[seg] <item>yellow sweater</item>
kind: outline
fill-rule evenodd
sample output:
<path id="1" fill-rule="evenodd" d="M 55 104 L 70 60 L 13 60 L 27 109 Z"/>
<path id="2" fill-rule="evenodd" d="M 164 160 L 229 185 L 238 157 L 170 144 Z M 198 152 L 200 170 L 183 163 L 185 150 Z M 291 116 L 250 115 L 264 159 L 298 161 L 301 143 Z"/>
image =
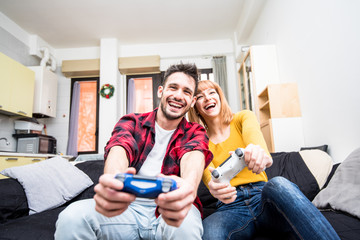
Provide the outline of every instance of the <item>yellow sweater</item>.
<path id="1" fill-rule="evenodd" d="M 229 138 L 224 141 L 220 143 L 216 144 L 210 141 L 209 144 L 209 148 L 214 156 L 212 161 L 208 167 L 216 168 L 225 160 L 230 156 L 228 152 L 233 151 L 237 148 L 244 148 L 251 143 L 255 145 L 261 146 L 267 153 L 270 156 L 264 139 L 261 131 L 260 126 L 254 113 L 248 110 L 244 110 L 235 114 L 230 124 L 230 134 Z M 254 174 L 246 167 L 233 178 L 230 182 L 231 185 L 236 187 L 237 186 L 255 182 L 266 181 L 268 180 L 265 172 L 258 174 Z M 203 175 L 202 180 L 208 188 L 208 184 L 211 179 L 211 175 L 210 171 L 206 168 Z"/>

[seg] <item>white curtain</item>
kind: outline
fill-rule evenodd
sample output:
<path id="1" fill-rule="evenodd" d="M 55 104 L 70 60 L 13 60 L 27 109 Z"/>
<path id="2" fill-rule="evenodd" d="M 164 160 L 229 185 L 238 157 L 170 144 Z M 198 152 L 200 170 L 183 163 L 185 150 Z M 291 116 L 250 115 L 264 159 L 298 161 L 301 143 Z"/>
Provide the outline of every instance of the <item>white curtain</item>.
<path id="1" fill-rule="evenodd" d="M 78 139 L 78 124 L 79 112 L 80 92 L 80 86 L 79 82 L 76 81 L 73 86 L 72 100 L 71 105 L 70 121 L 69 128 L 69 133 L 67 149 L 67 155 L 76 156 L 78 155 L 77 143 Z"/>
<path id="2" fill-rule="evenodd" d="M 130 78 L 128 84 L 128 89 L 127 94 L 128 92 L 127 105 L 127 114 L 129 113 L 133 113 L 135 110 L 136 103 L 135 90 L 135 83 L 133 78 Z"/>
<path id="3" fill-rule="evenodd" d="M 212 61 L 213 63 L 214 77 L 214 81 L 219 84 L 219 85 L 222 89 L 224 93 L 226 98 L 228 99 L 227 77 L 226 57 L 227 56 L 214 56 Z"/>

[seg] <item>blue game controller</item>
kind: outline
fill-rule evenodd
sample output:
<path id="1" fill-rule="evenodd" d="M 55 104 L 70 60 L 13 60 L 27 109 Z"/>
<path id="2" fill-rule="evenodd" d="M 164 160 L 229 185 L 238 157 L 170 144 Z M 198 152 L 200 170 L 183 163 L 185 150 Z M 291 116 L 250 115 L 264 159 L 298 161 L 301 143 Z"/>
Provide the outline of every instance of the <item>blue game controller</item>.
<path id="1" fill-rule="evenodd" d="M 115 179 L 122 181 L 124 185 L 123 189 L 121 191 L 127 192 L 133 194 L 138 197 L 154 199 L 161 193 L 166 193 L 177 189 L 176 181 L 170 178 L 156 177 L 152 177 L 137 175 L 126 173 L 120 173 L 115 175 Z"/>

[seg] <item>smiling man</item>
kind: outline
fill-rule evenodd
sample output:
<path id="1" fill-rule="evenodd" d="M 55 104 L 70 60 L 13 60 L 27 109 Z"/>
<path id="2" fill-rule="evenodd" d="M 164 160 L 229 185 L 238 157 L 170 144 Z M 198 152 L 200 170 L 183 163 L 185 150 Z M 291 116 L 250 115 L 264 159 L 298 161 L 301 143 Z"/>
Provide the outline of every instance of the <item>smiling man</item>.
<path id="1" fill-rule="evenodd" d="M 104 172 L 95 188 L 96 193 L 94 198 L 73 203 L 60 214 L 56 226 L 55 239 L 195 239 L 201 239 L 203 232 L 201 213 L 202 206 L 197 195 L 197 188 L 205 168 L 212 161 L 212 154 L 208 149 L 208 138 L 203 127 L 195 123 L 188 123 L 184 116 L 195 103 L 195 94 L 198 83 L 198 70 L 194 64 L 181 64 L 169 66 L 165 74 L 163 83 L 158 90 L 160 101 L 159 107 L 152 112 L 141 114 L 128 114 L 121 118 L 114 128 L 112 135 L 105 148 L 105 165 Z M 170 192 L 160 194 L 155 200 L 151 199 L 137 198 L 133 194 L 122 192 L 123 184 L 114 178 L 116 173 L 129 173 L 147 176 L 157 176 L 161 174 L 176 180 L 178 189 Z"/>

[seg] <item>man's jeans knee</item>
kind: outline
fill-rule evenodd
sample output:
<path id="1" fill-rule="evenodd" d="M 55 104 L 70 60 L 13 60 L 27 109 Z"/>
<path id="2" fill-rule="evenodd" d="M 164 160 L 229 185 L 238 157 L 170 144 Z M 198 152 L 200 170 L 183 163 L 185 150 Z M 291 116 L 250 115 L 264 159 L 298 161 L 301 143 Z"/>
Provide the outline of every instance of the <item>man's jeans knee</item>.
<path id="1" fill-rule="evenodd" d="M 94 239 L 107 239 L 111 240 L 116 239 L 161 239 L 201 239 L 203 232 L 200 211 L 193 205 L 182 224 L 179 228 L 168 226 L 162 219 L 160 215 L 159 219 L 155 217 L 155 210 L 156 206 L 154 203 L 146 204 L 136 202 L 132 203 L 126 211 L 120 215 L 110 218 L 105 217 L 95 210 L 95 202 L 92 198 L 75 202 L 67 207 L 59 216 L 56 226 L 55 239 L 60 240 L 85 239 L 89 240 Z"/>

